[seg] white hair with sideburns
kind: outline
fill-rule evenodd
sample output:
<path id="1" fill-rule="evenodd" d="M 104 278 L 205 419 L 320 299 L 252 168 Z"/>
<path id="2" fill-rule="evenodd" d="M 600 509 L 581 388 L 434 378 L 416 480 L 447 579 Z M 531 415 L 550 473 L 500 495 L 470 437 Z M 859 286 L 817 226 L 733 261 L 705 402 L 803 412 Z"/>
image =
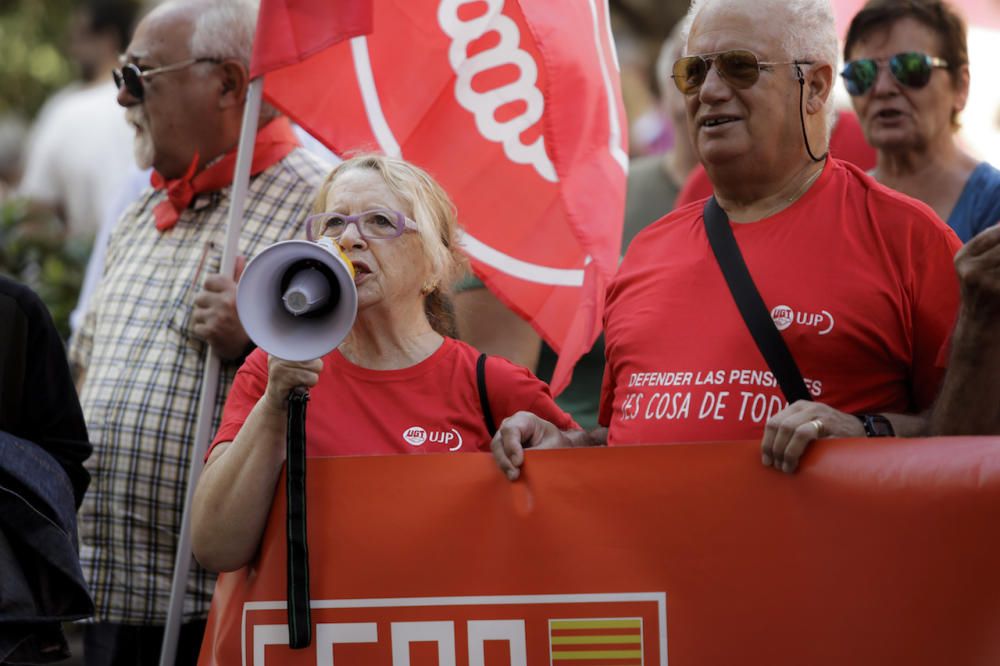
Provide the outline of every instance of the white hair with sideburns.
<path id="1" fill-rule="evenodd" d="M 788 60 L 808 61 L 831 65 L 835 77 L 839 69 L 839 45 L 831 0 L 753 0 L 757 9 L 766 4 L 770 4 L 786 13 L 782 17 L 784 32 L 781 48 Z M 688 53 L 688 44 L 691 28 L 697 15 L 706 7 L 723 4 L 746 6 L 747 0 L 692 0 L 689 10 L 682 20 L 681 37 L 685 46 L 683 52 Z M 832 88 L 825 103 L 827 139 L 836 119 L 834 104 L 834 93 Z"/>
<path id="2" fill-rule="evenodd" d="M 260 0 L 210 0 L 202 4 L 195 18 L 190 43 L 190 51 L 194 57 L 202 57 L 217 58 L 221 60 L 235 59 L 240 61 L 249 68 Z"/>

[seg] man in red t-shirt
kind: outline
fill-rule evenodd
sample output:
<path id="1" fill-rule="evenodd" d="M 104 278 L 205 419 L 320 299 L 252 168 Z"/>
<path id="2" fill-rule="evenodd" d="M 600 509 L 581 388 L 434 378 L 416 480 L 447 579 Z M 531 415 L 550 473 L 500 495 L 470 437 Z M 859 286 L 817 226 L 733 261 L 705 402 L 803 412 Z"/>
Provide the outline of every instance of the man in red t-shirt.
<path id="1" fill-rule="evenodd" d="M 828 1 L 810 0 L 793 12 L 777 0 L 754 3 L 718 0 L 696 5 L 685 52 L 674 68 L 674 81 L 686 96 L 690 135 L 759 292 L 803 376 L 811 398 L 788 405 L 737 309 L 707 240 L 700 203 L 678 209 L 636 236 L 608 292 L 604 326 L 608 345 L 599 429 L 591 433 L 564 433 L 533 415 L 521 413 L 505 421 L 492 445 L 494 455 L 509 478 L 517 478 L 525 446 L 546 447 L 761 438 L 762 463 L 792 473 L 808 445 L 817 438 L 921 434 L 927 427 L 926 413 L 938 390 L 944 370 L 939 361 L 958 307 L 958 287 L 952 259 L 961 243 L 927 206 L 882 187 L 856 166 L 825 156 L 832 116 L 831 98 L 838 43 Z"/>

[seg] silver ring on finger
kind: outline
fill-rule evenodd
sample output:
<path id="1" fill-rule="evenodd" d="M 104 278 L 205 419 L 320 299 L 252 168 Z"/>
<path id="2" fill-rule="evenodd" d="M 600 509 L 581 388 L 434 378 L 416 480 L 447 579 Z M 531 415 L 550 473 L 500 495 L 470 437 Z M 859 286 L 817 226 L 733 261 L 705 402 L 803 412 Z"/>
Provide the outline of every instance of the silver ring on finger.
<path id="1" fill-rule="evenodd" d="M 824 435 L 824 426 L 823 421 L 817 418 L 812 420 L 807 423 L 815 427 L 816 433 L 815 439 L 821 439 Z"/>

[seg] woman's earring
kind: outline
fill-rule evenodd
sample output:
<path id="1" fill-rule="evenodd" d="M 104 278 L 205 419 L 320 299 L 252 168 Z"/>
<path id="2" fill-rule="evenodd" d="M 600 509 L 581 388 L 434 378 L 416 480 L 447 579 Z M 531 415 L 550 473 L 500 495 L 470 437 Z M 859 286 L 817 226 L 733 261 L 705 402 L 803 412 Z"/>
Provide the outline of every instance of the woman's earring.
<path id="1" fill-rule="evenodd" d="M 425 282 L 421 289 L 421 293 L 424 295 L 430 294 L 432 292 L 437 288 L 437 285 L 431 282 Z"/>

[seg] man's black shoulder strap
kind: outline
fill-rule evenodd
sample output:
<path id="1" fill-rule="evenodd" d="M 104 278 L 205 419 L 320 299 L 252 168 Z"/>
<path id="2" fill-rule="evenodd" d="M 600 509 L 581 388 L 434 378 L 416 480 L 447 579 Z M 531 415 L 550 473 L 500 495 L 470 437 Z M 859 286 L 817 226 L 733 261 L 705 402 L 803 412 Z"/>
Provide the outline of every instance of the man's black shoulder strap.
<path id="1" fill-rule="evenodd" d="M 770 314 L 752 279 L 731 228 L 726 213 L 712 196 L 706 203 L 703 213 L 705 227 L 709 242 L 735 302 L 755 342 L 775 377 L 788 402 L 811 399 L 800 371 L 785 341 L 775 326 Z"/>
<path id="2" fill-rule="evenodd" d="M 486 383 L 485 372 L 486 362 L 488 355 L 482 352 L 477 361 L 476 373 L 477 375 L 477 384 L 480 402 L 483 413 L 485 424 L 491 438 L 496 434 L 497 429 L 489 402 Z"/>

